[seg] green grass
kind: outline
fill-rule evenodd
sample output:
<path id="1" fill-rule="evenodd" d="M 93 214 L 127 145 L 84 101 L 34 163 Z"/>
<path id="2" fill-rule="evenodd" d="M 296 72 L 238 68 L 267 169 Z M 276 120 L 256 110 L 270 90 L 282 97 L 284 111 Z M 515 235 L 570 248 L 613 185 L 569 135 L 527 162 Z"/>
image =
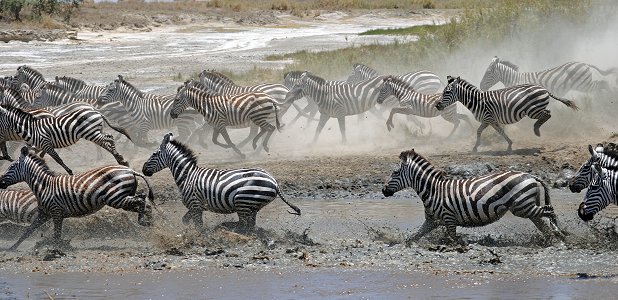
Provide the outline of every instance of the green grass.
<path id="1" fill-rule="evenodd" d="M 434 33 L 439 30 L 444 25 L 435 25 L 421 25 L 409 27 L 399 28 L 378 29 L 370 30 L 366 31 L 358 34 L 362 36 L 369 35 L 418 35 L 429 34 Z"/>

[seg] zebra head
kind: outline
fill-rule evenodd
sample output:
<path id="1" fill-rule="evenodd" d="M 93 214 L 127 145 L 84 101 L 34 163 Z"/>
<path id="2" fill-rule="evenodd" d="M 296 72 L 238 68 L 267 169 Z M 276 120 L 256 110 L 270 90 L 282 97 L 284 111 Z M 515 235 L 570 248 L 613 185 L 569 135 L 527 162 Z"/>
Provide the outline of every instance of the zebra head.
<path id="1" fill-rule="evenodd" d="M 119 93 L 117 92 L 119 89 L 119 79 L 115 79 L 114 81 L 107 85 L 105 89 L 101 95 L 97 98 L 97 105 L 100 106 L 104 105 L 109 103 L 118 101 L 117 98 L 119 98 Z M 119 74 L 119 78 L 123 78 L 120 76 Z"/>
<path id="2" fill-rule="evenodd" d="M 569 183 L 569 188 L 571 192 L 578 193 L 589 186 L 593 178 L 594 173 L 593 169 L 593 165 L 597 163 L 600 159 L 599 154 L 603 153 L 604 149 L 602 144 L 598 144 L 595 150 L 590 144 L 588 147 L 591 157 L 585 162 L 581 165 L 579 169 Z"/>
<path id="3" fill-rule="evenodd" d="M 30 155 L 30 148 L 27 146 L 22 147 L 20 157 L 12 162 L 7 169 L 4 174 L 0 178 L 0 189 L 5 189 L 8 187 L 17 183 L 26 181 L 27 177 L 30 172 L 27 171 L 28 157 Z"/>
<path id="4" fill-rule="evenodd" d="M 284 80 L 283 85 L 289 89 L 290 91 L 299 83 L 301 78 L 304 71 L 291 71 L 284 74 Z"/>
<path id="5" fill-rule="evenodd" d="M 594 175 L 583 201 L 579 206 L 578 211 L 578 216 L 584 221 L 589 221 L 593 219 L 594 215 L 609 205 L 614 200 L 616 196 L 610 181 L 607 170 L 603 168 L 596 162 L 592 167 Z"/>
<path id="6" fill-rule="evenodd" d="M 142 173 L 147 176 L 151 176 L 156 173 L 160 171 L 168 166 L 168 153 L 166 149 L 168 144 L 173 136 L 171 132 L 164 136 L 163 140 L 159 147 L 146 161 L 143 165 Z"/>
<path id="7" fill-rule="evenodd" d="M 178 118 L 181 113 L 185 111 L 188 105 L 190 95 L 189 94 L 189 89 L 191 85 L 190 81 L 186 81 L 183 86 L 180 86 L 177 90 L 177 94 L 175 95 L 171 110 L 170 111 L 170 117 L 173 119 Z"/>
<path id="8" fill-rule="evenodd" d="M 410 172 L 413 167 L 413 160 L 417 155 L 413 148 L 412 150 L 406 151 L 401 152 L 399 156 L 400 160 L 399 164 L 394 168 L 389 179 L 383 187 L 382 192 L 384 196 L 389 197 L 393 195 L 397 192 L 401 190 L 411 186 L 411 179 Z"/>
<path id="9" fill-rule="evenodd" d="M 356 83 L 370 78 L 377 77 L 378 75 L 377 71 L 363 64 L 357 63 L 353 65 L 353 73 L 347 78 L 346 82 L 349 83 Z"/>
<path id="10" fill-rule="evenodd" d="M 455 78 L 451 76 L 447 76 L 448 82 L 443 91 L 441 99 L 436 103 L 436 109 L 442 110 L 451 105 L 459 100 L 459 94 L 457 90 L 457 84 L 461 81 L 460 77 Z"/>
<path id="11" fill-rule="evenodd" d="M 391 95 L 397 96 L 396 95 L 396 91 L 399 86 L 398 85 L 397 79 L 392 76 L 388 76 L 384 78 L 383 83 L 380 89 L 378 97 L 376 101 L 378 104 L 382 104 L 385 100 L 385 99 Z"/>
<path id="12" fill-rule="evenodd" d="M 482 79 L 481 78 L 480 86 L 479 86 L 482 91 L 486 91 L 499 82 L 501 79 L 499 71 L 498 65 L 500 61 L 498 57 L 496 56 L 495 56 L 490 63 Z"/>

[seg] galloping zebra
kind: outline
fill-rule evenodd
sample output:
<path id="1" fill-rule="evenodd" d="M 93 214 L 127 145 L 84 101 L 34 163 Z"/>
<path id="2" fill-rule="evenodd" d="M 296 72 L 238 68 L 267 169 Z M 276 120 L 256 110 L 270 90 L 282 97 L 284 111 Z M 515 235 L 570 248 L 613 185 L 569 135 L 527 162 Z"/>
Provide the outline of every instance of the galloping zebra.
<path id="1" fill-rule="evenodd" d="M 237 85 L 230 79 L 226 76 L 218 72 L 206 70 L 200 73 L 199 77 L 202 84 L 216 93 L 223 95 L 234 95 L 244 93 L 256 93 L 258 92 L 267 94 L 275 100 L 280 105 L 285 103 L 287 92 L 288 94 L 288 88 L 282 84 L 268 83 L 249 86 L 241 86 Z"/>
<path id="2" fill-rule="evenodd" d="M 0 106 L 0 128 L 13 128 L 27 143 L 48 154 L 68 172 L 66 173 L 72 174 L 72 170 L 67 167 L 54 149 L 65 147 L 76 143 L 79 139 L 83 138 L 92 142 L 98 145 L 112 154 L 119 164 L 129 165 L 124 159 L 116 150 L 114 141 L 111 135 L 103 133 L 102 128 L 104 122 L 117 131 L 122 133 L 129 139 L 129 135 L 122 129 L 111 126 L 106 118 L 95 110 L 85 109 L 80 109 L 58 116 L 54 116 L 43 118 L 38 118 L 33 114 L 14 107 L 6 106 Z"/>
<path id="3" fill-rule="evenodd" d="M 604 168 L 618 168 L 618 145 L 613 143 L 609 143 L 605 146 L 602 144 L 597 144 L 595 149 L 589 144 L 588 149 L 591 155 L 587 161 L 583 163 L 569 183 L 569 188 L 571 192 L 578 193 L 589 186 L 594 174 L 593 169 L 593 165 L 598 165 Z"/>
<path id="4" fill-rule="evenodd" d="M 160 146 L 149 158 L 144 164 L 142 171 L 146 176 L 151 176 L 168 166 L 183 197 L 183 203 L 189 210 L 182 218 L 183 223 L 188 224 L 191 220 L 197 228 L 201 229 L 203 225 L 202 214 L 203 210 L 226 214 L 237 213 L 239 218 L 238 224 L 241 230 L 252 230 L 255 226 L 257 212 L 272 201 L 278 196 L 295 211 L 291 214 L 301 215 L 300 209 L 292 204 L 285 200 L 275 179 L 264 170 L 251 168 L 224 170 L 202 168 L 197 165 L 197 159 L 195 155 L 186 145 L 171 139 L 172 133 L 165 135 Z"/>
<path id="5" fill-rule="evenodd" d="M 409 84 L 417 92 L 425 94 L 434 94 L 439 90 L 442 85 L 439 76 L 432 72 L 424 70 L 417 71 L 395 76 L 397 78 Z M 350 83 L 354 83 L 379 76 L 377 71 L 363 64 L 358 63 L 353 65 L 353 74 L 348 77 L 347 82 Z"/>
<path id="6" fill-rule="evenodd" d="M 71 77 L 65 76 L 57 77 L 56 75 L 55 80 L 56 84 L 74 93 L 76 98 L 81 99 L 97 99 L 105 90 L 107 86 L 89 85 L 83 80 Z"/>
<path id="7" fill-rule="evenodd" d="M 8 221 L 19 224 L 31 224 L 37 218 L 38 212 L 37 197 L 30 191 L 0 190 L 0 223 L 4 221 Z"/>
<path id="8" fill-rule="evenodd" d="M 518 217 L 530 219 L 538 229 L 547 236 L 553 234 L 560 238 L 564 235 L 559 230 L 558 221 L 549 198 L 549 190 L 542 181 L 527 173 L 511 171 L 495 173 L 466 179 L 450 179 L 446 178 L 443 171 L 432 166 L 430 162 L 413 150 L 401 152 L 399 164 L 393 172 L 382 190 L 384 196 L 388 197 L 401 190 L 409 187 L 413 188 L 421 199 L 425 208 L 425 221 L 419 230 L 407 240 L 408 244 L 420 238 L 433 230 L 439 225 L 446 226 L 447 234 L 450 239 L 456 239 L 456 226 L 473 227 L 487 225 L 500 219 L 508 211 Z M 550 227 L 543 221 L 541 217 L 549 217 Z"/>
<path id="9" fill-rule="evenodd" d="M 64 218 L 85 216 L 96 212 L 106 205 L 119 209 L 138 213 L 138 224 L 146 226 L 150 225 L 151 219 L 151 207 L 146 201 L 144 196 L 136 196 L 137 184 L 137 175 L 145 180 L 148 188 L 148 198 L 152 203 L 153 199 L 152 190 L 144 175 L 124 166 L 109 166 L 93 169 L 80 175 L 57 175 L 53 173 L 42 159 L 30 151 L 27 147 L 23 147 L 19 158 L 11 164 L 0 180 L 0 188 L 4 189 L 19 182 L 26 182 L 39 201 L 38 216 L 14 245 L 9 250 L 14 250 L 41 225 L 52 219 L 54 224 L 54 233 L 53 238 L 57 244 L 61 241 L 62 224 Z"/>
<path id="10" fill-rule="evenodd" d="M 54 83 L 48 83 L 43 85 L 38 93 L 37 97 L 32 104 L 35 108 L 42 108 L 61 105 L 70 103 L 79 102 L 87 103 L 91 105 L 97 105 L 97 98 L 84 99 L 86 98 L 78 98 L 74 93 L 67 89 Z"/>
<path id="11" fill-rule="evenodd" d="M 42 74 L 37 70 L 31 67 L 23 65 L 17 68 L 17 72 L 14 78 L 14 83 L 13 81 L 14 86 L 20 86 L 24 83 L 28 85 L 32 91 L 38 92 L 43 86 L 47 82 Z"/>
<path id="12" fill-rule="evenodd" d="M 314 120 L 314 116 L 318 113 L 319 109 L 316 103 L 311 99 L 307 99 L 307 105 L 301 109 L 295 106 L 298 112 L 294 119 L 290 121 L 290 124 L 294 124 L 300 117 L 305 117 L 308 119 L 307 124 L 308 125 Z M 301 82 L 302 75 L 306 71 L 290 71 L 284 74 L 284 85 L 290 92 L 294 88 L 296 84 Z M 346 81 L 325 80 L 325 84 L 330 85 L 339 85 L 347 83 Z M 290 99 L 297 99 L 291 94 L 286 95 L 287 102 Z"/>
<path id="13" fill-rule="evenodd" d="M 580 62 L 570 62 L 547 70 L 536 72 L 518 72 L 518 66 L 508 61 L 500 61 L 499 57 L 494 57 L 488 67 L 480 83 L 480 89 L 486 91 L 500 81 L 507 87 L 523 84 L 537 84 L 543 86 L 554 95 L 563 96 L 568 92 L 572 90 L 587 93 L 593 92 L 604 89 L 608 91 L 611 87 L 607 78 L 599 78 L 614 74 L 618 76 L 618 68 L 614 68 L 607 70 L 601 70 L 596 66 Z"/>
<path id="14" fill-rule="evenodd" d="M 399 101 L 400 107 L 392 108 L 386 123 L 389 131 L 394 127 L 392 121 L 394 114 L 398 113 L 402 114 L 419 116 L 429 118 L 441 116 L 447 121 L 454 125 L 449 137 L 453 134 L 458 127 L 461 119 L 462 119 L 472 126 L 467 115 L 457 113 L 457 107 L 455 103 L 447 107 L 441 111 L 436 108 L 436 104 L 442 97 L 441 93 L 430 95 L 423 94 L 415 91 L 408 83 L 392 76 L 387 76 L 381 89 L 377 101 L 378 104 L 382 104 L 388 96 L 395 96 Z"/>
<path id="15" fill-rule="evenodd" d="M 138 130 L 138 140 L 140 145 L 147 145 L 151 144 L 147 140 L 147 135 L 150 130 L 169 129 L 174 126 L 178 128 L 180 138 L 190 136 L 191 132 L 195 127 L 196 122 L 194 113 L 187 113 L 177 119 L 171 119 L 170 114 L 174 100 L 174 96 L 167 96 L 149 95 L 142 92 L 125 80 L 119 74 L 118 78 L 108 85 L 104 93 L 98 99 L 100 105 L 116 102 L 120 102 L 130 114 L 125 117 L 131 119 Z"/>
<path id="16" fill-rule="evenodd" d="M 261 129 L 253 138 L 253 149 L 257 148 L 257 142 L 262 135 L 265 135 L 262 144 L 265 151 L 269 152 L 268 142 L 275 129 L 280 130 L 281 126 L 279 122 L 278 113 L 278 107 L 276 101 L 266 93 L 245 93 L 233 95 L 214 95 L 197 88 L 191 87 L 190 82 L 186 82 L 184 86 L 181 86 L 174 100 L 170 115 L 173 118 L 178 118 L 185 111 L 187 107 L 191 107 L 201 113 L 208 124 L 214 128 L 212 140 L 215 144 L 225 148 L 231 148 L 244 159 L 246 157 L 231 140 L 227 132 L 226 126 L 234 127 L 238 128 L 256 126 Z M 219 133 L 224 137 L 226 144 L 218 142 Z"/>
<path id="17" fill-rule="evenodd" d="M 547 108 L 550 96 L 574 110 L 579 109 L 572 101 L 558 98 L 550 93 L 544 87 L 536 85 L 520 85 L 497 90 L 484 92 L 461 78 L 448 76 L 448 83 L 443 92 L 441 101 L 437 102 L 436 109 L 441 110 L 458 101 L 469 109 L 481 124 L 477 131 L 477 139 L 472 151 L 477 152 L 482 132 L 490 125 L 507 141 L 508 145 L 507 151 L 512 151 L 512 141 L 506 134 L 501 125 L 516 123 L 525 116 L 538 120 L 534 123 L 534 133 L 540 137 L 539 127 L 551 118 L 551 113 Z"/>
<path id="18" fill-rule="evenodd" d="M 589 221 L 593 219 L 594 215 L 606 207 L 611 203 L 618 205 L 618 198 L 616 193 L 618 190 L 618 169 L 616 166 L 608 168 L 601 167 L 598 163 L 594 163 L 592 169 L 594 174 L 583 201 L 578 208 L 578 216 L 584 221 Z"/>
<path id="19" fill-rule="evenodd" d="M 337 118 L 343 142 L 346 143 L 345 126 L 345 117 L 349 115 L 355 115 L 366 112 L 375 106 L 384 77 L 377 77 L 352 84 L 330 85 L 323 79 L 307 72 L 304 72 L 299 83 L 296 84 L 294 88 L 290 93 L 299 98 L 303 96 L 313 99 L 319 108 L 320 114 L 320 118 L 313 141 L 314 144 L 326 123 L 330 118 Z"/>

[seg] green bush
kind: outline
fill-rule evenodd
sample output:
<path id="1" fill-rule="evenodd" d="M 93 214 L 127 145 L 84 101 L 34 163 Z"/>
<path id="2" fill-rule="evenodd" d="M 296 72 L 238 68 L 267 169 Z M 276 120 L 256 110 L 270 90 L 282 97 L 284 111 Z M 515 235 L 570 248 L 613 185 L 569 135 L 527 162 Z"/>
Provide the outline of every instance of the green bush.
<path id="1" fill-rule="evenodd" d="M 74 11 L 78 9 L 83 0 L 0 0 L 0 15 L 7 18 L 10 21 L 21 21 L 20 12 L 26 7 L 30 7 L 30 18 L 37 20 L 41 20 L 42 15 L 45 14 L 52 16 L 58 16 L 62 17 L 63 21 L 68 23 Z"/>
<path id="2" fill-rule="evenodd" d="M 25 4 L 26 0 L 2 0 L 0 3 L 0 18 L 7 17 L 11 22 L 11 18 L 14 21 L 21 21 L 20 14 L 22 9 Z"/>

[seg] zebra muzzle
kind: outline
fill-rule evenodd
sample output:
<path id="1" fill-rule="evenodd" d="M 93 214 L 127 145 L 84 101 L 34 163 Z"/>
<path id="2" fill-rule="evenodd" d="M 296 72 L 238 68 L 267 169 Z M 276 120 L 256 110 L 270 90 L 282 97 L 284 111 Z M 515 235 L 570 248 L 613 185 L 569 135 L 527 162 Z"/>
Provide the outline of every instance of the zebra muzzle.
<path id="1" fill-rule="evenodd" d="M 585 203 L 582 202 L 579 206 L 578 211 L 578 215 L 583 221 L 587 222 L 593 219 L 594 215 L 594 213 L 586 213 L 585 210 Z"/>
<path id="2" fill-rule="evenodd" d="M 382 190 L 382 192 L 385 197 L 389 197 L 393 195 L 394 195 L 394 191 L 389 189 L 385 186 Z"/>

